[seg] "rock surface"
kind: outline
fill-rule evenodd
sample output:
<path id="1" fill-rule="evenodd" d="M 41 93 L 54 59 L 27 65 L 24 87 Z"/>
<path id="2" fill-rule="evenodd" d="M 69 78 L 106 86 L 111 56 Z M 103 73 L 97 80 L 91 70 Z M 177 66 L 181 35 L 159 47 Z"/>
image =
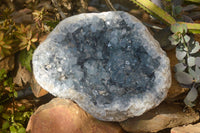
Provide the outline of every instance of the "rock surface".
<path id="1" fill-rule="evenodd" d="M 120 124 L 125 131 L 132 133 L 151 132 L 157 132 L 164 129 L 169 128 L 175 127 L 181 125 L 183 125 L 195 122 L 199 120 L 199 113 L 198 113 L 193 110 L 186 110 L 184 113 L 183 109 L 180 105 L 176 104 L 168 104 L 164 102 L 159 105 L 159 106 L 152 110 L 148 112 L 147 112 L 141 116 L 137 117 L 131 118 L 125 121 L 120 123 Z"/>
<path id="2" fill-rule="evenodd" d="M 200 133 L 200 123 L 194 125 L 190 125 L 192 124 L 186 126 L 180 127 L 176 127 L 171 129 L 171 133 Z"/>
<path id="3" fill-rule="evenodd" d="M 78 105 L 71 101 L 66 99 L 54 98 L 56 99 L 54 99 L 48 103 L 39 107 L 36 111 L 31 117 L 28 124 L 27 128 L 27 132 L 36 133 L 124 133 L 124 132 L 121 127 L 116 123 L 110 122 L 103 122 L 96 119 L 81 109 Z"/>
<path id="4" fill-rule="evenodd" d="M 81 107 L 96 118 L 107 121 L 122 121 L 128 118 L 141 115 L 146 111 L 160 104 L 166 96 L 171 83 L 171 75 L 170 71 L 169 60 L 157 42 L 148 31 L 146 27 L 137 19 L 127 13 L 118 11 L 120 12 L 110 12 L 83 14 L 70 17 L 62 21 L 36 50 L 33 56 L 33 72 L 38 83 L 45 89 L 55 96 L 72 99 Z"/>
<path id="5" fill-rule="evenodd" d="M 16 75 L 13 79 L 13 81 L 16 85 L 21 86 L 26 85 L 31 82 L 32 75 L 31 72 L 30 72 L 24 67 L 19 63 L 19 65 Z"/>
<path id="6" fill-rule="evenodd" d="M 41 87 L 37 82 L 34 77 L 33 75 L 32 77 L 31 82 L 30 86 L 31 84 L 32 93 L 33 91 L 34 96 L 38 98 L 43 96 L 49 93 Z"/>
<path id="7" fill-rule="evenodd" d="M 14 60 L 15 60 L 14 56 L 11 56 L 7 57 L 0 61 L 0 69 L 5 69 L 7 71 L 12 71 L 13 70 L 15 65 Z"/>

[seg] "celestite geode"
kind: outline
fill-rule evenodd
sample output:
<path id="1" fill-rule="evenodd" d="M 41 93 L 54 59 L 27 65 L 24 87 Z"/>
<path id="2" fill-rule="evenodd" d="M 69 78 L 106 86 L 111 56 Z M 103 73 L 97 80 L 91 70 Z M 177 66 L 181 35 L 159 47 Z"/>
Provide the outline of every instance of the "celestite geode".
<path id="1" fill-rule="evenodd" d="M 59 97 L 72 99 L 81 107 L 86 111 L 98 119 L 108 121 L 122 121 L 128 118 L 141 115 L 146 111 L 160 104 L 166 96 L 171 83 L 171 78 L 169 60 L 164 52 L 160 47 L 157 41 L 152 36 L 144 25 L 137 19 L 133 16 L 127 13 L 120 11 L 115 12 L 91 13 L 78 15 L 67 18 L 61 22 L 56 27 L 47 38 L 35 51 L 33 58 L 33 70 L 36 80 L 41 86 L 52 94 Z"/>

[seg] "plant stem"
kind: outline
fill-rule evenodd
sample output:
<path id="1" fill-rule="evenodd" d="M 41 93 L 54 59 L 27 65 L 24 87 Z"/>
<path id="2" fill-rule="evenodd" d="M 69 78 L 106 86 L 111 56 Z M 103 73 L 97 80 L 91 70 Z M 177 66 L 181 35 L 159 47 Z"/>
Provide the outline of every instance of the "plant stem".
<path id="1" fill-rule="evenodd" d="M 62 19 L 65 19 L 66 17 L 62 10 L 58 5 L 57 0 L 52 0 L 52 2 L 57 9 Z"/>
<path id="2" fill-rule="evenodd" d="M 186 48 L 188 50 L 185 50 L 186 54 L 186 58 L 185 61 L 188 67 L 187 68 L 187 69 L 189 73 L 189 68 L 187 59 L 189 58 L 189 51 L 188 46 L 184 38 L 183 34 L 181 34 L 181 36 L 183 39 L 183 43 L 182 43 L 185 49 Z"/>
<path id="3" fill-rule="evenodd" d="M 111 10 L 116 11 L 116 10 L 110 1 L 111 0 L 105 0 L 105 1 L 107 5 Z"/>

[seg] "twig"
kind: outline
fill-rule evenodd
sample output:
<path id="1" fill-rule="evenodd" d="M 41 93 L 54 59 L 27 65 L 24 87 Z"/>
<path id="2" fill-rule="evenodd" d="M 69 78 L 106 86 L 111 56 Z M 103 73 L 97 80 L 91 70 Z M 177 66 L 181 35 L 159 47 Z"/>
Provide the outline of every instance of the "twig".
<path id="1" fill-rule="evenodd" d="M 105 1 L 107 5 L 111 10 L 116 11 L 116 10 L 110 1 L 111 0 L 105 0 Z"/>
<path id="2" fill-rule="evenodd" d="M 58 11 L 61 16 L 62 19 L 65 19 L 66 17 L 62 10 L 58 5 L 57 0 L 52 0 L 53 5 L 54 3 L 55 9 L 56 7 Z"/>
<path id="3" fill-rule="evenodd" d="M 150 24 L 143 22 L 144 25 L 150 27 L 154 29 L 160 30 L 164 29 L 162 28 L 161 27 Z"/>

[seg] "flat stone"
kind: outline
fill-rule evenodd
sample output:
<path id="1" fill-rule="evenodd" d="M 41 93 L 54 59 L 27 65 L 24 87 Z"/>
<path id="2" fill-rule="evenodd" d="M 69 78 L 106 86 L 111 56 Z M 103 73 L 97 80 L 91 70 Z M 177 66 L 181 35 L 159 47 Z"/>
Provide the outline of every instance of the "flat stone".
<path id="1" fill-rule="evenodd" d="M 194 125 L 190 124 L 186 126 L 179 127 L 175 127 L 171 129 L 171 133 L 199 133 L 200 131 L 200 123 L 198 123 Z"/>
<path id="2" fill-rule="evenodd" d="M 30 82 L 31 89 L 34 95 L 34 96 L 38 98 L 43 96 L 49 93 L 41 87 L 37 82 L 34 77 L 35 76 L 32 76 L 31 83 Z"/>
<path id="3" fill-rule="evenodd" d="M 198 113 L 191 109 L 185 110 L 185 112 L 182 110 L 184 110 L 182 106 L 181 108 L 181 105 L 175 104 L 171 104 L 163 102 L 159 106 L 152 110 L 148 112 L 147 112 L 141 116 L 132 118 L 129 118 L 129 119 L 125 121 L 120 123 L 120 124 L 125 131 L 133 133 L 153 132 L 157 132 L 164 129 L 168 128 L 177 127 L 177 126 L 189 124 L 195 122 L 199 120 L 199 113 Z M 182 133 L 184 132 L 179 132 Z"/>
<path id="4" fill-rule="evenodd" d="M 164 100 L 171 84 L 171 77 L 169 60 L 165 52 L 161 49 L 159 44 L 152 36 L 147 29 L 138 19 L 131 15 L 121 11 L 115 12 L 91 13 L 73 16 L 65 19 L 53 30 L 47 38 L 35 51 L 33 58 L 33 72 L 38 83 L 45 89 L 55 96 L 63 98 L 69 98 L 78 103 L 84 110 L 100 120 L 111 121 L 123 121 L 130 117 L 138 116 L 158 105 Z"/>
<path id="5" fill-rule="evenodd" d="M 78 105 L 71 101 L 67 99 L 55 98 L 48 103 L 39 107 L 34 113 L 31 117 L 28 123 L 27 129 L 26 130 L 27 132 L 36 133 L 124 133 L 124 132 L 118 123 L 110 122 L 106 122 L 100 121 L 96 119 L 89 114 L 82 110 Z"/>

